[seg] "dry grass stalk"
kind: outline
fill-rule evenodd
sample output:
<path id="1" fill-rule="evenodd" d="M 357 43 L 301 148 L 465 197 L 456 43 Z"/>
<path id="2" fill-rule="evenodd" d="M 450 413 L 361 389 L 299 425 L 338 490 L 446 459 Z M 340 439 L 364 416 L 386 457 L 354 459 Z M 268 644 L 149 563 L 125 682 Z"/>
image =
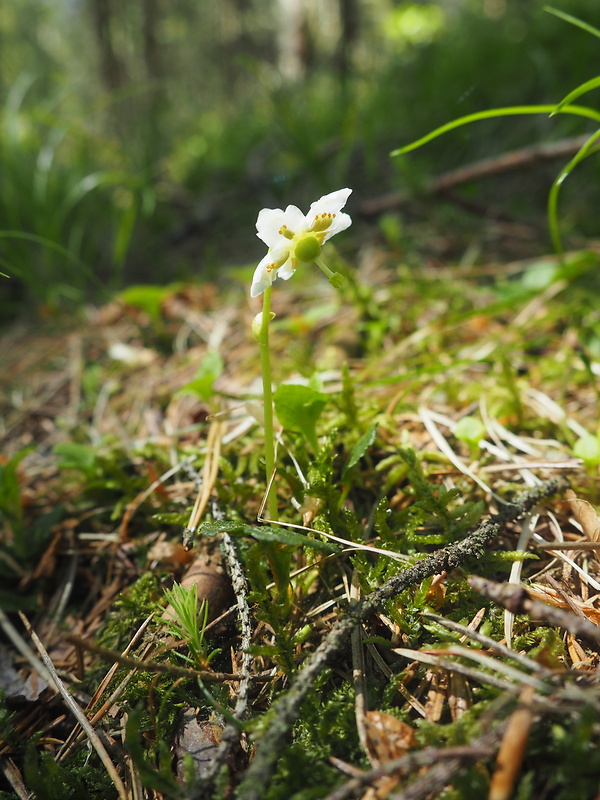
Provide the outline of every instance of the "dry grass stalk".
<path id="1" fill-rule="evenodd" d="M 108 773 L 119 795 L 119 800 L 131 800 L 130 796 L 125 787 L 118 773 L 103 744 L 82 710 L 73 698 L 58 675 L 46 650 L 25 616 L 22 612 L 19 612 L 21 619 L 32 639 L 58 691 L 66 704 L 86 734 L 90 742 Z"/>
<path id="2" fill-rule="evenodd" d="M 532 702 L 535 691 L 533 687 L 527 686 L 522 691 L 519 697 L 519 706 L 512 714 L 502 740 L 496 763 L 496 768 L 492 777 L 488 796 L 488 800 L 508 800 L 512 795 L 516 780 L 523 761 L 534 716 L 532 706 Z"/>

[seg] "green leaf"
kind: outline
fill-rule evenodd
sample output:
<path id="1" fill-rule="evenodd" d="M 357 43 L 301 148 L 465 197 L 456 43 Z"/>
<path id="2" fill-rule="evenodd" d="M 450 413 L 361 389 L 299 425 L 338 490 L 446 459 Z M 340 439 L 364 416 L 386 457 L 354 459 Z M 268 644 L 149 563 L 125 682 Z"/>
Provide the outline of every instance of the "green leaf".
<path id="1" fill-rule="evenodd" d="M 209 351 L 205 355 L 193 380 L 183 386 L 177 393 L 178 395 L 189 394 L 193 395 L 204 401 L 209 401 L 214 394 L 213 385 L 217 378 L 222 374 L 224 367 L 224 363 L 220 354 L 215 351 Z"/>
<path id="2" fill-rule="evenodd" d="M 129 287 L 118 295 L 117 299 L 127 305 L 132 306 L 146 312 L 154 323 L 160 319 L 163 300 L 168 294 L 172 293 L 172 287 L 157 286 L 149 285 L 135 285 Z"/>
<path id="3" fill-rule="evenodd" d="M 265 543 L 275 543 L 295 547 L 306 546 L 313 549 L 329 553 L 334 553 L 340 551 L 337 546 L 321 540 L 311 538 L 300 533 L 273 526 L 255 526 L 240 522 L 221 521 L 223 522 L 207 522 L 200 525 L 199 531 L 200 535 L 214 536 L 221 532 L 225 532 L 231 535 L 252 537 L 257 541 Z"/>
<path id="4" fill-rule="evenodd" d="M 548 200 L 548 222 L 554 248 L 558 253 L 562 253 L 563 249 L 560 234 L 558 216 L 558 202 L 559 192 L 563 183 L 577 165 L 591 154 L 598 152 L 599 146 L 596 144 L 600 136 L 600 129 L 597 129 L 589 138 L 567 165 L 563 167 L 555 179 L 550 190 Z"/>
<path id="5" fill-rule="evenodd" d="M 584 94 L 596 88 L 600 87 L 600 76 L 598 76 L 585 82 L 573 90 L 557 105 L 555 111 L 550 115 L 553 116 L 559 112 L 567 105 Z"/>
<path id="6" fill-rule="evenodd" d="M 578 439 L 575 443 L 573 450 L 574 455 L 578 458 L 581 458 L 587 465 L 592 466 L 600 464 L 600 442 L 597 436 L 587 435 Z"/>
<path id="7" fill-rule="evenodd" d="M 0 517 L 4 516 L 8 523 L 12 528 L 15 535 L 19 535 L 22 531 L 23 525 L 23 514 L 21 500 L 19 480 L 17 470 L 19 464 L 26 455 L 35 448 L 31 446 L 23 449 L 17 453 L 4 465 L 0 465 Z"/>
<path id="8" fill-rule="evenodd" d="M 591 34 L 600 38 L 600 30 L 590 24 L 583 21 L 572 15 L 550 6 L 545 6 L 544 10 L 571 24 L 582 29 Z"/>
<path id="9" fill-rule="evenodd" d="M 54 445 L 53 452 L 62 458 L 57 465 L 61 469 L 73 469 L 78 470 L 91 479 L 96 475 L 97 459 L 97 453 L 94 447 L 74 442 L 65 442 Z"/>
<path id="10" fill-rule="evenodd" d="M 113 257 L 116 263 L 120 265 L 123 264 L 128 253 L 137 217 L 137 209 L 134 194 L 128 193 L 127 205 L 119 219 L 113 249 Z"/>
<path id="11" fill-rule="evenodd" d="M 374 443 L 376 437 L 377 427 L 377 423 L 374 423 L 365 434 L 363 434 L 354 446 L 350 454 L 349 460 L 344 468 L 343 473 L 345 475 L 347 471 L 357 464 L 364 455 L 369 447 Z"/>
<path id="12" fill-rule="evenodd" d="M 467 443 L 477 445 L 480 440 L 485 437 L 485 427 L 481 421 L 475 417 L 471 416 L 466 416 L 459 420 L 455 429 L 454 434 L 458 439 Z"/>
<path id="13" fill-rule="evenodd" d="M 528 266 L 523 273 L 521 280 L 521 285 L 528 290 L 537 291 L 542 291 L 552 284 L 557 278 L 560 270 L 558 265 L 552 261 L 541 259 L 533 263 Z"/>
<path id="14" fill-rule="evenodd" d="M 328 395 L 315 391 L 306 386 L 294 384 L 284 384 L 279 386 L 274 395 L 274 404 L 278 419 L 284 428 L 288 430 L 299 431 L 306 437 L 314 452 L 318 452 L 319 448 L 316 432 L 316 424 L 328 400 Z"/>
<path id="15" fill-rule="evenodd" d="M 530 106 L 519 106 L 503 107 L 475 113 L 458 118 L 435 129 L 425 136 L 403 147 L 390 152 L 392 157 L 407 153 L 420 147 L 445 133 L 472 122 L 506 116 L 537 114 L 553 114 L 556 110 L 556 105 L 532 105 Z M 594 110 L 583 106 L 564 106 L 559 113 L 567 113 L 600 121 L 600 114 Z"/>

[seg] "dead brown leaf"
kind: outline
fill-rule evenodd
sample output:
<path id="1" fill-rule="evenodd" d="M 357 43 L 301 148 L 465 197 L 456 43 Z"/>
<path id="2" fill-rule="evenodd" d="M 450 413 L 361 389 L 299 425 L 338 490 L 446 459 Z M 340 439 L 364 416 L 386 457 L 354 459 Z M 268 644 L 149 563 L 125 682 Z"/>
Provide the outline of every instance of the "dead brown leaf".
<path id="1" fill-rule="evenodd" d="M 557 591 L 546 586 L 538 584 L 533 584 L 525 587 L 528 594 L 531 598 L 556 607 L 570 610 L 570 606 L 566 601 Z M 592 605 L 590 601 L 584 601 L 573 595 L 570 600 L 585 616 L 589 620 L 595 624 L 600 626 L 600 610 Z"/>
<path id="2" fill-rule="evenodd" d="M 415 731 L 411 726 L 390 714 L 380 711 L 367 711 L 364 718 L 367 751 L 372 764 L 377 766 L 401 757 L 415 744 Z M 362 800 L 374 800 L 386 797 L 399 782 L 402 773 L 388 777 L 382 779 L 365 793 Z"/>
<path id="3" fill-rule="evenodd" d="M 584 536 L 590 541 L 595 543 L 600 541 L 600 519 L 594 507 L 587 501 L 578 497 L 570 488 L 565 493 L 567 501 L 571 504 L 573 515 L 582 527 Z M 592 551 L 595 558 L 599 559 L 599 553 L 596 551 Z"/>

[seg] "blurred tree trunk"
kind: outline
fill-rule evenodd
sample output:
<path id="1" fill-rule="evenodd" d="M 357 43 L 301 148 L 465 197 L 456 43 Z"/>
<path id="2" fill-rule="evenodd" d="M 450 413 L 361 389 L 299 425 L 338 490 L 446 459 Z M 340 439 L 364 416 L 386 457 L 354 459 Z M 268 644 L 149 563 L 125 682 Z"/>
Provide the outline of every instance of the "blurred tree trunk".
<path id="1" fill-rule="evenodd" d="M 279 6 L 278 43 L 279 47 L 278 66 L 283 77 L 291 81 L 296 81 L 302 78 L 306 69 L 307 47 L 307 35 L 306 18 L 303 0 L 278 0 Z"/>
<path id="2" fill-rule="evenodd" d="M 161 148 L 163 140 L 163 126 L 167 102 L 164 79 L 163 61 L 161 54 L 161 48 L 157 35 L 157 30 L 160 20 L 159 0 L 140 0 L 140 9 L 142 18 L 141 31 L 142 38 L 141 45 L 143 60 L 148 87 L 146 97 L 139 97 L 140 112 L 144 134 L 142 138 L 141 150 L 144 154 L 142 161 L 145 167 L 152 171 L 156 162 L 160 157 Z"/>
<path id="3" fill-rule="evenodd" d="M 352 66 L 354 48 L 359 38 L 360 26 L 359 0 L 339 0 L 339 10 L 341 33 L 340 41 L 338 51 L 338 67 L 340 76 L 344 79 L 348 76 Z"/>
<path id="4" fill-rule="evenodd" d="M 158 0 L 141 0 L 142 6 L 142 20 L 143 54 L 146 73 L 149 79 L 155 79 L 161 77 L 162 73 L 162 62 L 156 32 L 159 18 L 158 7 Z"/>
<path id="5" fill-rule="evenodd" d="M 112 32 L 114 14 L 113 9 L 113 0 L 89 0 L 92 17 L 93 28 L 99 51 L 100 72 L 103 83 L 109 91 L 115 91 L 122 87 L 126 81 L 126 69 L 115 48 Z"/>

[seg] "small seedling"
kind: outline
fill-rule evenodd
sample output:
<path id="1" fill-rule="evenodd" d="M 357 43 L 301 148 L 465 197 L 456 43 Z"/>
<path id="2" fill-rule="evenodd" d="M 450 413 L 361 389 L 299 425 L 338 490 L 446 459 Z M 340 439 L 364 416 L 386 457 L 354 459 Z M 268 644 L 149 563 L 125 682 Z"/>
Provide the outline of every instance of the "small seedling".
<path id="1" fill-rule="evenodd" d="M 583 461 L 587 473 L 592 477 L 597 474 L 600 466 L 600 432 L 595 436 L 589 434 L 581 437 L 575 442 L 573 449 L 573 455 Z"/>
<path id="2" fill-rule="evenodd" d="M 485 427 L 481 421 L 475 417 L 471 416 L 467 416 L 459 420 L 454 431 L 456 438 L 466 443 L 469 449 L 471 460 L 475 460 L 478 456 L 480 451 L 480 441 L 485 437 Z"/>
<path id="3" fill-rule="evenodd" d="M 189 590 L 176 582 L 171 590 L 165 590 L 165 599 L 170 603 L 175 615 L 175 619 L 169 611 L 162 617 L 173 637 L 183 640 L 188 646 L 193 658 L 179 654 L 184 660 L 197 665 L 202 669 L 207 668 L 211 660 L 221 651 L 218 649 L 208 652 L 205 640 L 205 631 L 208 620 L 208 603 L 204 600 L 198 605 L 198 587 L 194 584 Z"/>

